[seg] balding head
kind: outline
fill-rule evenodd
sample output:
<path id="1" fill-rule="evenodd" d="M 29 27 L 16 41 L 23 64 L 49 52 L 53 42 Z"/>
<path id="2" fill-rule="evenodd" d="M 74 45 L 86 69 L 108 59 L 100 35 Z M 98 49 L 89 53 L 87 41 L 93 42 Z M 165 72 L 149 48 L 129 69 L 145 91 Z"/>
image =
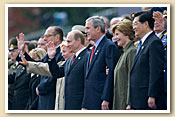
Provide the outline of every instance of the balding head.
<path id="1" fill-rule="evenodd" d="M 122 18 L 120 17 L 115 17 L 111 19 L 110 24 L 110 28 L 112 28 L 112 26 L 116 24 L 122 20 Z"/>

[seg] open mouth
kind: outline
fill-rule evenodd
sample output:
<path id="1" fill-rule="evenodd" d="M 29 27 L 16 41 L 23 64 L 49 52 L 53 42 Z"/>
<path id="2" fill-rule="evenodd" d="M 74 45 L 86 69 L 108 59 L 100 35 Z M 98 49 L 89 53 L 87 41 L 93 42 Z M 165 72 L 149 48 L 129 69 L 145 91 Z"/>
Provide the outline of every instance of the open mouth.
<path id="1" fill-rule="evenodd" d="M 117 42 L 121 41 L 119 40 L 121 39 L 116 39 Z"/>

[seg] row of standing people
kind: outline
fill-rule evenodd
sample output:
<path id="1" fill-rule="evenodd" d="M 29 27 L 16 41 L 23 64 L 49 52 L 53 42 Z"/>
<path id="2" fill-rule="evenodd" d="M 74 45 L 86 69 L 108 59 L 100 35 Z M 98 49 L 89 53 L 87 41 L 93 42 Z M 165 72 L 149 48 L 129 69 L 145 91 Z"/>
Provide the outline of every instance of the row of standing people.
<path id="1" fill-rule="evenodd" d="M 94 41 L 94 45 L 92 50 L 88 52 L 84 45 L 84 38 L 82 33 L 78 31 L 72 31 L 68 33 L 67 40 L 67 46 L 72 53 L 76 56 L 74 61 L 74 56 L 69 58 L 63 66 L 58 66 L 57 64 L 58 62 L 56 57 L 58 54 L 54 40 L 49 40 L 48 42 L 47 51 L 48 55 L 45 64 L 48 72 L 49 70 L 52 77 L 47 79 L 56 79 L 65 76 L 64 95 L 64 109 L 68 110 L 81 109 L 85 110 L 88 109 L 92 110 L 105 109 L 115 109 L 136 109 L 165 109 L 163 103 L 161 103 L 163 95 L 159 95 L 163 93 L 161 88 L 162 84 L 162 76 L 164 57 L 164 53 L 161 42 L 155 35 L 153 31 L 152 33 L 154 21 L 151 14 L 147 12 L 143 12 L 135 15 L 134 17 L 133 28 L 132 25 L 132 21 L 124 20 L 117 24 L 113 26 L 112 30 L 114 38 L 117 42 L 119 46 L 123 47 L 123 53 L 118 61 L 119 56 L 119 52 L 117 48 L 114 43 L 113 43 L 105 37 L 105 24 L 101 18 L 102 17 L 92 17 L 86 20 L 86 28 L 85 32 L 88 39 Z M 135 56 L 135 53 L 137 50 L 132 40 L 134 39 L 134 32 L 137 39 L 144 41 Z M 23 34 L 20 34 L 19 42 L 23 42 L 24 38 Z M 31 60 L 26 53 L 24 53 L 26 60 Z M 108 69 L 108 73 L 106 75 L 106 68 Z M 138 76 L 143 74 L 144 72 L 145 76 Z M 25 61 L 24 57 L 22 55 L 23 61 Z M 42 63 L 38 64 L 43 67 Z M 156 60 L 159 64 L 155 63 Z M 54 36 L 51 33 L 50 36 Z M 156 75 L 154 69 L 157 73 Z"/>

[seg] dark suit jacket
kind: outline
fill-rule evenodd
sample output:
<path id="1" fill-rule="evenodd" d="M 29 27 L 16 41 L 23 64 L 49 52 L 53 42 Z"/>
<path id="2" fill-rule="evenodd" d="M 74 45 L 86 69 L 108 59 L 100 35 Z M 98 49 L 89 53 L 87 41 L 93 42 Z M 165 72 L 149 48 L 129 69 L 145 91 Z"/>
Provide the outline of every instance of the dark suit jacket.
<path id="1" fill-rule="evenodd" d="M 131 70 L 130 77 L 130 98 L 131 106 L 136 109 L 149 109 L 147 101 L 148 101 L 148 97 L 154 97 L 156 100 L 156 104 L 158 108 L 158 109 L 162 109 L 164 100 L 162 100 L 163 96 L 162 94 L 163 92 L 163 78 L 164 58 L 164 49 L 162 43 L 154 33 L 153 31 L 147 38 L 143 44 L 140 51 L 138 53 L 135 57 Z"/>
<path id="2" fill-rule="evenodd" d="M 27 105 L 25 109 L 28 110 L 37 110 L 38 108 L 38 95 L 36 93 L 36 88 L 38 85 L 40 81 L 40 76 L 36 74 L 34 74 L 31 78 L 30 82 L 29 83 L 29 89 L 30 93 L 29 91 L 30 95 L 27 103 Z"/>
<path id="3" fill-rule="evenodd" d="M 9 75 L 8 78 L 8 82 L 9 84 L 14 83 L 14 95 L 12 105 L 12 110 L 24 110 L 26 106 L 29 95 L 29 87 L 30 77 L 31 79 L 30 74 L 27 73 L 24 67 L 20 65 L 17 69 L 18 70 L 14 73 Z"/>
<path id="4" fill-rule="evenodd" d="M 83 102 L 82 107 L 85 108 L 92 110 L 97 110 L 101 109 L 101 104 L 103 100 L 105 100 L 111 103 L 112 103 L 113 93 L 114 73 L 114 69 L 119 57 L 119 52 L 117 46 L 110 40 L 105 37 L 104 37 L 99 44 L 95 51 L 90 65 L 88 65 L 89 63 L 90 54 L 86 63 L 85 89 Z M 106 75 L 106 65 L 109 69 L 109 71 L 108 75 Z"/>
<path id="5" fill-rule="evenodd" d="M 59 78 L 64 76 L 65 74 L 65 92 L 64 96 L 65 104 L 65 110 L 80 110 L 81 108 L 84 92 L 84 82 L 85 70 L 87 58 L 89 54 L 87 49 L 84 49 L 75 59 L 75 60 L 71 66 L 72 57 L 69 58 L 63 66 L 59 68 L 59 67 L 56 63 L 55 59 L 52 59 L 52 61 L 48 61 L 49 67 L 50 70 L 54 78 Z"/>
<path id="6" fill-rule="evenodd" d="M 40 82 L 38 86 L 39 94 L 39 102 L 38 109 L 41 110 L 53 110 L 55 106 L 56 89 L 56 80 L 55 78 L 51 78 L 50 76 L 50 78 L 45 76 L 41 76 L 40 78 Z M 56 51 L 55 59 L 57 63 L 58 62 L 61 61 L 63 58 L 61 53 L 60 52 L 60 47 L 58 47 Z M 42 62 L 46 63 L 48 60 L 49 58 L 47 53 L 44 58 L 40 60 L 39 60 L 35 62 Z M 26 52 L 25 54 L 25 58 L 30 61 L 36 61 L 34 60 L 33 60 Z"/>

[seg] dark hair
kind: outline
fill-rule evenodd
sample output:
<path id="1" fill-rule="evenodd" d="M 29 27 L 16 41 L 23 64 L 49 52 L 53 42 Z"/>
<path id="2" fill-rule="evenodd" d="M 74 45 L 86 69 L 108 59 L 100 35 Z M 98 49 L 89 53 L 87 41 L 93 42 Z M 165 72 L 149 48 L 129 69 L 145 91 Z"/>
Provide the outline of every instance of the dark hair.
<path id="1" fill-rule="evenodd" d="M 143 23 L 147 21 L 149 25 L 149 27 L 153 30 L 154 25 L 154 21 L 156 21 L 151 17 L 153 17 L 150 10 L 149 11 L 141 12 L 136 13 L 134 16 L 134 18 L 138 16 L 139 16 L 139 22 Z"/>
<path id="2" fill-rule="evenodd" d="M 35 43 L 31 42 L 29 42 L 28 47 L 29 52 L 33 49 L 35 49 L 37 47 Z"/>
<path id="3" fill-rule="evenodd" d="M 83 44 L 85 44 L 85 39 L 82 32 L 78 30 L 71 31 L 74 33 L 74 38 L 76 41 L 79 37 L 81 40 L 81 44 L 85 45 Z"/>
<path id="4" fill-rule="evenodd" d="M 59 34 L 60 36 L 60 40 L 63 41 L 63 38 L 64 34 L 62 28 L 58 26 L 50 26 L 54 28 L 54 33 L 53 31 L 54 35 L 55 35 Z"/>

